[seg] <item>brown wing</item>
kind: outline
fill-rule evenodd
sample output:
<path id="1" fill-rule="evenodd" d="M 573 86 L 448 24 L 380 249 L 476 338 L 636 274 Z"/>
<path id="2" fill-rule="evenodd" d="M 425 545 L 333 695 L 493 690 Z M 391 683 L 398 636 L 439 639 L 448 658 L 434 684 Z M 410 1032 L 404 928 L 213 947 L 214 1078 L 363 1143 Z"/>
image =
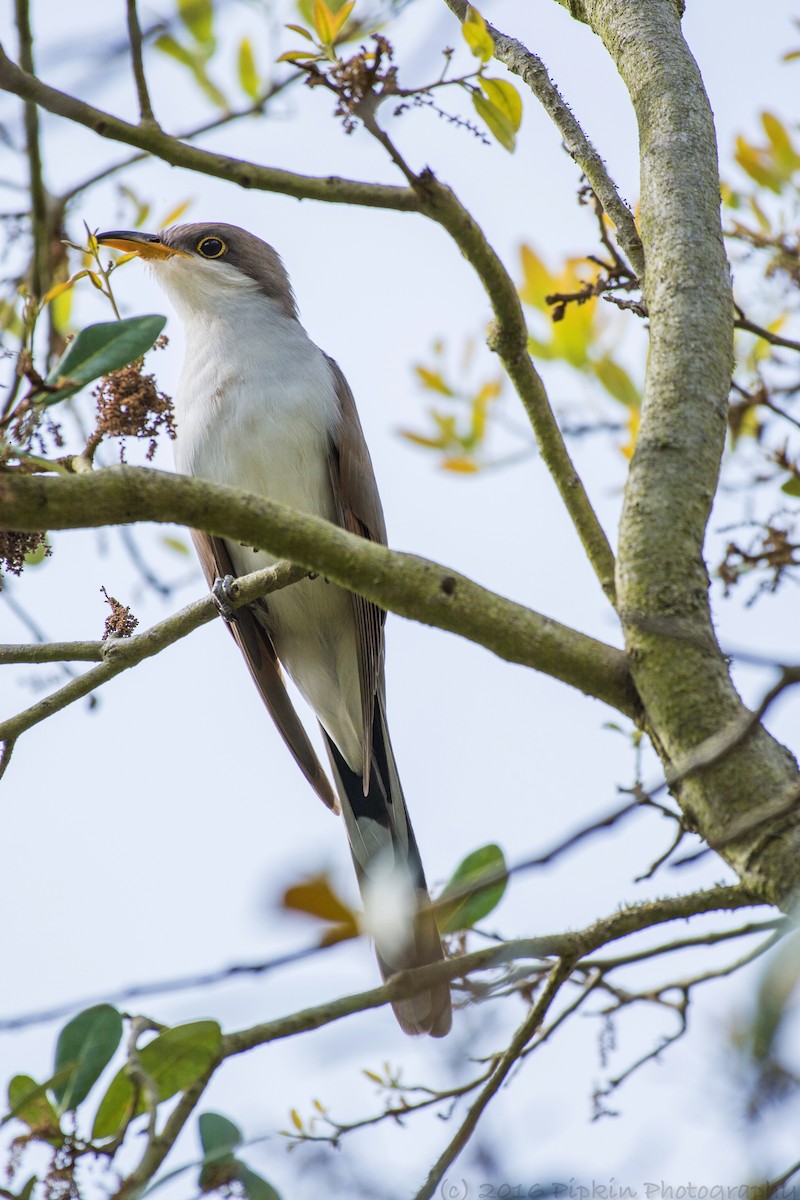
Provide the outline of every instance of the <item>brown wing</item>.
<path id="1" fill-rule="evenodd" d="M 339 805 L 329 781 L 320 764 L 314 749 L 287 693 L 279 663 L 270 637 L 249 607 L 237 610 L 237 620 L 228 627 L 244 656 L 253 679 L 281 735 L 307 779 L 324 803 L 335 812 L 339 812 Z M 229 553 L 223 540 L 192 529 L 191 535 L 209 586 L 217 578 L 234 573 Z"/>
<path id="2" fill-rule="evenodd" d="M 329 459 L 332 484 L 338 523 L 350 532 L 385 545 L 387 540 L 383 513 L 371 461 L 351 390 L 341 370 L 332 358 L 326 357 L 334 378 L 339 406 L 339 422 L 331 439 Z M 373 722 L 376 696 L 383 692 L 384 636 L 385 612 L 358 595 L 352 594 L 356 626 L 358 663 L 362 708 L 364 760 L 363 788 L 365 796 L 369 788 Z"/>

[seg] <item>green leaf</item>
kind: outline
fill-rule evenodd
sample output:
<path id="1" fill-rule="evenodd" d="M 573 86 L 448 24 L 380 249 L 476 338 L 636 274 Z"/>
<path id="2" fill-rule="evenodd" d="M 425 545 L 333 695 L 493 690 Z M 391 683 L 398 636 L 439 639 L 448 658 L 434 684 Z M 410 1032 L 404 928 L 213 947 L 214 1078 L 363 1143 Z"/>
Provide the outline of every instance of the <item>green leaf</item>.
<path id="1" fill-rule="evenodd" d="M 200 1114 L 198 1121 L 201 1144 L 206 1156 L 213 1154 L 229 1154 L 243 1142 L 243 1134 L 237 1125 L 222 1114 L 211 1112 Z"/>
<path id="2" fill-rule="evenodd" d="M 31 1077 L 24 1075 L 16 1075 L 9 1081 L 8 1088 L 9 1115 L 25 1123 L 35 1132 L 41 1134 L 46 1132 L 55 1135 L 59 1142 L 63 1141 L 60 1130 L 59 1116 L 46 1094 L 47 1084 L 38 1084 Z"/>
<path id="3" fill-rule="evenodd" d="M 478 114 L 485 123 L 498 142 L 511 153 L 515 150 L 515 130 L 506 113 L 484 97 L 481 93 L 476 90 L 471 93 L 474 106 Z"/>
<path id="4" fill-rule="evenodd" d="M 24 558 L 26 567 L 35 567 L 41 564 L 50 555 L 51 547 L 49 541 L 45 538 L 37 547 L 36 549 L 26 554 Z"/>
<path id="5" fill-rule="evenodd" d="M 153 44 L 158 50 L 174 59 L 191 70 L 195 69 L 196 58 L 194 54 L 180 43 L 171 34 L 164 34 L 156 38 Z"/>
<path id="6" fill-rule="evenodd" d="M 122 1037 L 123 1025 L 119 1012 L 112 1005 L 102 1004 L 90 1008 L 79 1014 L 68 1023 L 60 1033 L 56 1049 L 55 1072 L 59 1077 L 52 1089 L 58 1103 L 59 1113 L 75 1109 L 85 1098 L 113 1056 Z"/>
<path id="7" fill-rule="evenodd" d="M 260 83 L 251 41 L 245 36 L 240 42 L 238 54 L 238 65 L 239 81 L 243 91 L 254 102 L 259 98 L 261 91 Z"/>
<path id="8" fill-rule="evenodd" d="M 467 14 L 461 27 L 463 36 L 475 56 L 485 63 L 490 60 L 494 52 L 494 43 L 481 14 L 474 7 L 468 6 Z"/>
<path id="9" fill-rule="evenodd" d="M 506 864 L 502 850 L 495 844 L 487 844 L 465 857 L 459 865 L 436 902 L 437 912 L 437 922 L 442 933 L 449 933 L 471 928 L 493 910 L 501 900 L 507 884 Z M 448 904 L 443 904 L 452 894 L 461 893 L 468 888 L 470 893 Z M 485 879 L 493 879 L 491 883 L 481 888 L 480 882 Z"/>
<path id="10" fill-rule="evenodd" d="M 211 1066 L 219 1050 L 221 1031 L 216 1021 L 197 1021 L 166 1030 L 138 1052 L 141 1068 L 155 1084 L 158 1104 L 190 1086 Z M 134 1111 L 134 1087 L 124 1066 L 114 1078 L 100 1104 L 95 1118 L 92 1137 L 99 1138 L 114 1136 L 131 1115 L 136 1116 L 147 1110 L 147 1097 L 140 1094 Z"/>
<path id="11" fill-rule="evenodd" d="M 785 494 L 795 497 L 800 496 L 800 477 L 792 475 L 781 485 L 781 491 Z"/>
<path id="12" fill-rule="evenodd" d="M 204 46 L 210 46 L 214 43 L 213 28 L 213 5 L 211 0 L 178 0 L 178 12 L 183 23 L 198 43 Z"/>
<path id="13" fill-rule="evenodd" d="M 483 75 L 478 81 L 487 99 L 497 108 L 506 115 L 514 132 L 519 130 L 521 123 L 523 110 L 521 97 L 515 86 L 510 81 L 487 78 Z"/>
<path id="14" fill-rule="evenodd" d="M 234 1160 L 238 1169 L 237 1177 L 244 1190 L 245 1196 L 250 1200 L 281 1200 L 280 1196 L 273 1186 L 240 1160 Z"/>
<path id="15" fill-rule="evenodd" d="M 104 375 L 124 367 L 141 357 L 150 349 L 166 324 L 166 318 L 159 315 L 148 315 L 119 321 L 105 322 L 89 326 L 78 333 L 48 375 L 46 381 L 49 385 L 57 387 L 57 391 L 46 394 L 42 402 L 46 405 L 57 403 Z"/>
<path id="16" fill-rule="evenodd" d="M 641 408 L 641 395 L 625 369 L 608 355 L 605 355 L 591 365 L 600 382 L 612 397 L 628 407 Z"/>

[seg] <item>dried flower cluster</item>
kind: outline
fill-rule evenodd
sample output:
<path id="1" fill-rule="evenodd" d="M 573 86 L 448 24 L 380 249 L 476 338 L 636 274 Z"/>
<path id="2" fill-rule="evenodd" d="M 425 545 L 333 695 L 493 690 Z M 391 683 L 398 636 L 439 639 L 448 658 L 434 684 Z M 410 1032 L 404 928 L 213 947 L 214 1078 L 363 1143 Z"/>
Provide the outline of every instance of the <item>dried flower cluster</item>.
<path id="1" fill-rule="evenodd" d="M 97 399 L 97 425 L 90 442 L 93 449 L 105 436 L 151 439 L 146 456 L 150 461 L 155 453 L 158 433 L 163 430 L 171 439 L 175 437 L 174 412 L 171 398 L 157 388 L 155 376 L 143 374 L 143 359 L 105 377 L 94 393 Z M 120 461 L 124 461 L 124 446 L 120 447 Z M 156 343 L 160 348 L 167 340 L 162 338 Z"/>
<path id="2" fill-rule="evenodd" d="M 326 77 L 317 67 L 308 67 L 308 86 L 326 85 L 333 90 L 338 98 L 335 115 L 342 119 L 345 131 L 350 134 L 355 127 L 360 108 L 368 101 L 374 104 L 387 96 L 398 93 L 397 68 L 392 65 L 393 51 L 388 39 L 379 34 L 373 34 L 372 39 L 376 47 L 373 52 L 362 46 L 357 54 L 345 61 L 338 62 L 331 68 Z"/>
<path id="3" fill-rule="evenodd" d="M 101 587 L 101 591 L 112 610 L 110 615 L 106 618 L 104 632 L 102 636 L 103 642 L 112 636 L 126 638 L 131 636 L 140 622 L 133 615 L 130 608 L 124 605 L 114 597 L 108 594 L 105 587 Z"/>
<path id="4" fill-rule="evenodd" d="M 46 539 L 46 534 L 42 532 L 0 531 L 0 569 L 18 575 L 22 572 L 27 556 L 35 553 L 43 547 L 45 556 L 51 555 L 51 548 Z"/>

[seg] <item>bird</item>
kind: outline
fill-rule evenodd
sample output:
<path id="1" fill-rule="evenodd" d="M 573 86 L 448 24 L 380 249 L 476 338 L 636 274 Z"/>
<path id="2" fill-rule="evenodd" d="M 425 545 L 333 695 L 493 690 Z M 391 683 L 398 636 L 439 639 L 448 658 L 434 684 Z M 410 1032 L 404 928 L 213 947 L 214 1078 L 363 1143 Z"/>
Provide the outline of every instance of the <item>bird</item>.
<path id="1" fill-rule="evenodd" d="M 176 420 L 175 463 L 180 473 L 236 487 L 322 518 L 371 541 L 386 545 L 384 517 L 374 472 L 351 389 L 337 363 L 314 344 L 302 325 L 288 274 L 276 250 L 254 234 L 225 222 L 176 225 L 153 234 L 113 229 L 97 235 L 98 244 L 138 255 L 151 269 L 177 314 L 185 332 L 185 358 L 174 400 Z M 444 952 L 397 769 L 386 720 L 383 610 L 319 576 L 304 579 L 238 611 L 227 623 L 276 726 L 312 788 L 329 808 L 341 812 L 366 910 L 377 895 L 390 905 L 389 922 L 373 921 L 376 955 L 384 980 L 399 970 L 443 961 Z M 204 574 L 219 599 L 220 582 L 276 562 L 268 552 L 194 530 L 192 536 Z M 450 988 L 446 980 L 392 1004 L 404 1032 L 443 1037 L 452 1025 Z M 284 670 L 318 718 L 335 787 L 331 785 L 285 687 Z"/>

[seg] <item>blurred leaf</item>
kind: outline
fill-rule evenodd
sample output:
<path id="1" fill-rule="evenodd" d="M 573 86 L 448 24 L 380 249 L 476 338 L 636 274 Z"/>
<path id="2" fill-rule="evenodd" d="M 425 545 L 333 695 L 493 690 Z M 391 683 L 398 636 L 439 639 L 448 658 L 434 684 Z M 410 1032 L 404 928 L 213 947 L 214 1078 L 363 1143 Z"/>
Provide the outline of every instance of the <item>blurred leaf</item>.
<path id="1" fill-rule="evenodd" d="M 440 464 L 443 469 L 456 473 L 477 473 L 479 470 L 479 466 L 474 460 L 461 456 L 448 456 Z"/>
<path id="2" fill-rule="evenodd" d="M 28 1125 L 31 1130 L 38 1134 L 50 1134 L 47 1140 L 60 1143 L 63 1141 L 58 1114 L 46 1094 L 47 1084 L 38 1084 L 31 1077 L 24 1075 L 15 1075 L 8 1084 L 8 1098 L 10 1115 Z"/>
<path id="3" fill-rule="evenodd" d="M 326 875 L 319 874 L 286 889 L 281 899 L 281 907 L 288 911 L 300 912 L 328 923 L 332 927 L 325 931 L 320 940 L 320 945 L 329 945 L 358 936 L 360 932 L 358 914 L 344 903 L 335 891 Z"/>
<path id="4" fill-rule="evenodd" d="M 283 52 L 275 61 L 278 62 L 298 62 L 308 60 L 315 60 L 321 57 L 321 56 L 311 51 L 295 50 Z"/>
<path id="5" fill-rule="evenodd" d="M 213 105 L 226 110 L 229 108 L 226 97 L 208 76 L 205 65 L 208 57 L 208 52 L 201 49 L 191 50 L 184 46 L 169 34 L 161 34 L 153 43 L 156 48 L 171 57 L 189 70 L 195 81 Z"/>
<path id="6" fill-rule="evenodd" d="M 259 98 L 261 90 L 252 44 L 249 38 L 243 37 L 239 45 L 238 58 L 238 69 L 239 81 L 243 91 L 254 102 Z"/>
<path id="7" fill-rule="evenodd" d="M 92 381 L 121 368 L 143 356 L 152 346 L 166 324 L 166 318 L 159 315 L 150 315 L 96 324 L 80 331 L 47 376 L 46 382 L 58 388 L 55 393 L 46 393 L 41 399 L 42 404 L 50 405 L 62 400 L 78 391 Z"/>
<path id="8" fill-rule="evenodd" d="M 629 415 L 627 423 L 628 435 L 628 439 L 624 445 L 620 448 L 623 455 L 629 460 L 632 458 L 636 443 L 640 422 L 640 410 L 634 406 L 629 409 Z"/>
<path id="9" fill-rule="evenodd" d="M 299 25 L 289 23 L 285 27 L 299 34 L 311 42 L 314 40 L 312 35 L 306 27 Z"/>
<path id="10" fill-rule="evenodd" d="M 793 497 L 800 497 L 800 477 L 791 474 L 788 479 L 782 484 L 780 489 L 783 493 Z"/>
<path id="11" fill-rule="evenodd" d="M 335 19 L 333 13 L 324 0 L 313 0 L 312 7 L 312 19 L 313 27 L 318 36 L 321 43 L 325 45 L 331 45 L 335 37 Z"/>
<path id="12" fill-rule="evenodd" d="M 463 36 L 473 54 L 483 62 L 488 62 L 494 54 L 494 46 L 492 38 L 488 31 L 485 20 L 474 7 L 469 6 L 464 20 L 461 27 Z"/>
<path id="13" fill-rule="evenodd" d="M 471 928 L 493 910 L 501 900 L 507 884 L 506 864 L 502 850 L 495 844 L 487 844 L 464 858 L 436 901 L 437 921 L 441 933 L 451 933 Z M 477 889 L 448 905 L 445 903 L 450 895 L 472 888 Z M 482 879 L 494 878 L 494 882 L 484 887 L 480 886 Z"/>
<path id="14" fill-rule="evenodd" d="M 280 1196 L 273 1186 L 241 1161 L 235 1160 L 238 1169 L 237 1178 L 244 1191 L 247 1200 L 281 1200 Z"/>
<path id="15" fill-rule="evenodd" d="M 777 170 L 774 161 L 771 156 L 762 149 L 748 143 L 742 135 L 738 135 L 736 139 L 736 150 L 734 156 L 735 160 L 744 171 L 759 185 L 767 188 L 777 194 L 780 193 L 784 180 L 783 172 Z"/>
<path id="16" fill-rule="evenodd" d="M 595 373 L 600 382 L 613 398 L 628 407 L 641 408 L 641 395 L 625 369 L 608 355 L 605 355 L 592 364 Z"/>
<path id="17" fill-rule="evenodd" d="M 777 164 L 785 171 L 787 175 L 791 175 L 800 165 L 800 157 L 794 148 L 791 138 L 787 129 L 775 115 L 764 111 L 761 115 L 762 124 L 772 149 Z"/>
<path id="18" fill-rule="evenodd" d="M 401 429 L 399 432 L 402 437 L 417 445 L 432 449 L 444 449 L 446 443 L 444 438 L 440 436 L 436 438 L 430 437 L 413 432 L 413 431 Z"/>
<path id="19" fill-rule="evenodd" d="M 193 1022 L 171 1028 L 160 1034 L 137 1053 L 143 1070 L 154 1083 L 159 1104 L 190 1086 L 211 1066 L 219 1050 L 221 1031 L 218 1022 L 206 1020 Z M 92 1137 L 99 1138 L 114 1136 L 132 1112 L 135 1116 L 147 1110 L 147 1098 L 141 1093 L 133 1110 L 134 1090 L 132 1082 L 124 1066 L 114 1078 L 100 1104 L 95 1118 Z"/>
<path id="20" fill-rule="evenodd" d="M 522 302 L 543 312 L 550 312 L 544 297 L 555 290 L 555 281 L 553 276 L 541 259 L 529 245 L 523 244 L 520 248 L 520 253 L 523 277 L 522 284 L 519 289 L 519 295 Z"/>
<path id="21" fill-rule="evenodd" d="M 439 372 L 431 370 L 421 365 L 415 365 L 414 370 L 417 376 L 426 388 L 440 393 L 449 397 L 455 396 L 453 390 L 448 386 Z"/>
<path id="22" fill-rule="evenodd" d="M 169 535 L 164 535 L 161 539 L 162 544 L 168 549 L 183 556 L 190 556 L 191 552 L 187 544 L 179 538 Z"/>
<path id="23" fill-rule="evenodd" d="M 50 555 L 51 549 L 49 541 L 45 538 L 36 549 L 25 555 L 25 565 L 29 567 L 35 567 L 41 564 Z"/>
<path id="24" fill-rule="evenodd" d="M 230 1153 L 243 1142 L 243 1134 L 237 1125 L 222 1114 L 211 1112 L 200 1114 L 198 1121 L 201 1144 L 206 1155 Z"/>
<path id="25" fill-rule="evenodd" d="M 204 46 L 212 45 L 214 40 L 213 33 L 213 5 L 212 0 L 178 0 L 178 12 L 183 23 L 198 43 Z"/>
<path id="26" fill-rule="evenodd" d="M 172 209 L 157 223 L 158 229 L 163 230 L 170 226 L 179 220 L 190 207 L 193 202 L 192 200 L 185 200 Z M 117 266 L 121 260 L 123 259 L 117 259 Z"/>
<path id="27" fill-rule="evenodd" d="M 302 1132 L 303 1128 L 303 1124 L 302 1119 L 297 1109 L 294 1108 L 290 1110 L 290 1117 L 293 1124 L 297 1130 Z"/>
<path id="28" fill-rule="evenodd" d="M 481 76 L 479 83 L 487 99 L 506 116 L 514 133 L 520 128 L 523 110 L 521 96 L 511 81 L 492 79 Z"/>
<path id="29" fill-rule="evenodd" d="M 86 1097 L 113 1056 L 122 1037 L 123 1025 L 119 1012 L 112 1005 L 100 1004 L 85 1010 L 70 1021 L 61 1031 L 56 1047 L 55 1072 L 59 1077 L 52 1089 L 58 1103 L 58 1111 L 63 1112 L 76 1108 Z"/>
<path id="30" fill-rule="evenodd" d="M 485 97 L 475 89 L 471 94 L 476 111 L 499 143 L 511 153 L 515 148 L 515 133 L 514 128 L 506 113 Z"/>

